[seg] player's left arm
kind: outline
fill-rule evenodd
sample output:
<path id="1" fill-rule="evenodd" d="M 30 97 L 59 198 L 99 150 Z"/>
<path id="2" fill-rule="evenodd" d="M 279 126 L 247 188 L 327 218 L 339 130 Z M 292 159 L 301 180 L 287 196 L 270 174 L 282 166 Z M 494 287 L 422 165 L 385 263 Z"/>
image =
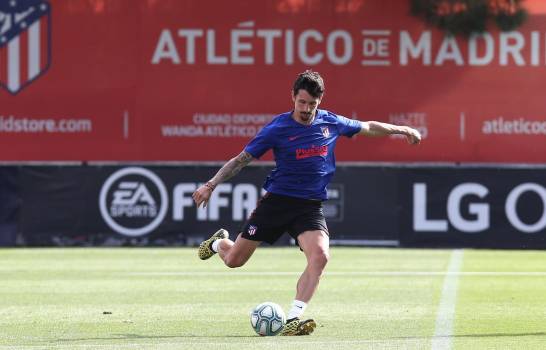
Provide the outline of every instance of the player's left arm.
<path id="1" fill-rule="evenodd" d="M 396 134 L 404 135 L 410 144 L 419 144 L 421 140 L 421 135 L 419 131 L 415 129 L 408 126 L 402 126 L 386 123 L 374 121 L 361 121 L 361 129 L 359 134 L 370 137 L 378 137 Z"/>

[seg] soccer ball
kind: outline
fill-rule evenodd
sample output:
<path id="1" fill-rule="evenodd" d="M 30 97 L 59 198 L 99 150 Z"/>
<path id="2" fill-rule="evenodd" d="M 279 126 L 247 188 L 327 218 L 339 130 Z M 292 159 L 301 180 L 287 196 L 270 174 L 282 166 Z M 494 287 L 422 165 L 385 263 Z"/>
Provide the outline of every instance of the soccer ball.
<path id="1" fill-rule="evenodd" d="M 256 306 L 252 311 L 250 317 L 251 325 L 255 332 L 261 336 L 275 336 L 281 332 L 286 322 L 286 317 L 284 311 L 278 304 L 271 302 L 265 302 Z"/>

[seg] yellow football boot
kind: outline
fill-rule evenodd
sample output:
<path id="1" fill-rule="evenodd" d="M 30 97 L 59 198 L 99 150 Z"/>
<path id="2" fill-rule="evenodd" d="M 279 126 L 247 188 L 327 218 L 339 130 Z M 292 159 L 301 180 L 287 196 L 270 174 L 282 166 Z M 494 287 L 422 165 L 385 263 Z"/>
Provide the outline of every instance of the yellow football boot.
<path id="1" fill-rule="evenodd" d="M 198 254 L 198 255 L 201 260 L 205 260 L 208 259 L 217 253 L 213 251 L 211 247 L 212 243 L 217 240 L 220 239 L 228 238 L 230 236 L 229 235 L 228 231 L 224 229 L 220 229 L 215 233 L 208 239 L 204 241 L 199 245 Z"/>
<path id="2" fill-rule="evenodd" d="M 313 319 L 309 319 L 302 321 L 298 317 L 290 319 L 286 322 L 280 335 L 285 336 L 292 336 L 309 335 L 313 332 L 316 327 L 316 323 Z"/>

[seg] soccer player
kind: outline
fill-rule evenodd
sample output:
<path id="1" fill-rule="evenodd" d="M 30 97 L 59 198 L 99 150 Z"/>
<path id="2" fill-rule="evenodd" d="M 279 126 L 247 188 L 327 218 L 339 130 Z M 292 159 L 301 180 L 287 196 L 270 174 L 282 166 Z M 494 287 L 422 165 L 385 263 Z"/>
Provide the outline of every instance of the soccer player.
<path id="1" fill-rule="evenodd" d="M 401 126 L 373 121 L 360 121 L 347 118 L 318 108 L 324 93 L 324 82 L 319 73 L 308 70 L 299 74 L 293 86 L 292 96 L 294 110 L 278 115 L 253 138 L 239 155 L 231 159 L 207 182 L 192 194 L 197 207 L 206 206 L 211 195 L 217 185 L 233 177 L 253 160 L 258 159 L 269 150 L 273 150 L 276 166 L 266 179 L 263 187 L 267 192 L 243 226 L 235 241 L 230 240 L 227 230 L 221 229 L 199 245 L 198 256 L 205 261 L 217 252 L 227 267 L 235 268 L 244 265 L 261 242 L 273 243 L 285 233 L 293 237 L 306 256 L 307 265 L 297 283 L 295 299 L 287 315 L 287 322 L 281 335 L 309 335 L 317 325 L 312 319 L 302 320 L 302 316 L 319 283 L 320 278 L 329 259 L 329 234 L 321 203 L 328 198 L 326 188 L 335 171 L 334 150 L 338 136 L 351 137 L 356 134 L 373 137 L 394 134 L 404 135 L 410 144 L 420 144 L 421 136 L 417 130 L 407 126 Z"/>

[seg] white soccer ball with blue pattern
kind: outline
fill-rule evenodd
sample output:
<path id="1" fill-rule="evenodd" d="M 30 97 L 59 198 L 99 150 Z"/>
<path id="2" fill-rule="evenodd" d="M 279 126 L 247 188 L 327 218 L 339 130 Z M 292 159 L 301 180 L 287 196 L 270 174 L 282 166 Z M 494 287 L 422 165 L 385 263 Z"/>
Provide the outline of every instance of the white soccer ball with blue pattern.
<path id="1" fill-rule="evenodd" d="M 251 325 L 255 332 L 261 336 L 274 336 L 279 334 L 282 330 L 286 322 L 286 317 L 284 311 L 278 304 L 271 302 L 264 302 L 255 307 L 252 311 L 250 317 Z"/>

